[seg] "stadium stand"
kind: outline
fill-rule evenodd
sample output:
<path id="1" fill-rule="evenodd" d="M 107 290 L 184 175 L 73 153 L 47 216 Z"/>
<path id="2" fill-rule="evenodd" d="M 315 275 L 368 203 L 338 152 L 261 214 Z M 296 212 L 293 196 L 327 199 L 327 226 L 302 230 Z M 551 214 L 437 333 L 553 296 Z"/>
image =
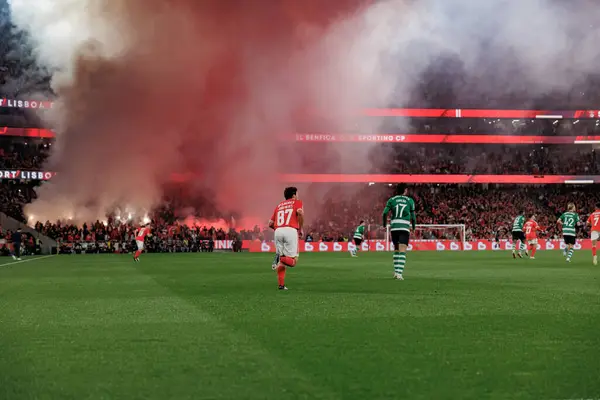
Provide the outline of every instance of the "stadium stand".
<path id="1" fill-rule="evenodd" d="M 574 174 L 587 175 L 600 174 L 600 161 L 593 146 L 531 145 L 375 144 L 371 165 L 355 165 L 343 168 L 330 159 L 326 165 L 307 159 L 302 172 L 315 173 L 441 174 Z M 556 186 L 436 185 L 421 185 L 413 188 L 420 224 L 466 224 L 468 238 L 508 238 L 511 220 L 520 208 L 528 214 L 537 214 L 540 225 L 548 228 L 547 237 L 560 238 L 555 219 L 570 201 L 575 202 L 581 214 L 589 214 L 600 196 L 593 188 Z M 570 109 L 587 109 L 595 104 L 600 79 L 593 78 L 572 88 L 569 93 L 550 93 L 532 100 L 527 90 L 500 97 L 495 95 L 493 86 L 470 80 L 459 87 L 450 83 L 461 79 L 459 74 L 434 68 L 426 73 L 405 107 L 445 108 L 450 104 L 462 108 L 477 108 L 485 104 L 487 108 Z M 600 122 L 592 118 L 577 120 L 572 119 L 402 118 L 382 117 L 361 117 L 349 122 L 347 129 L 336 133 L 363 134 L 366 127 L 378 125 L 381 133 L 398 134 L 431 134 L 575 136 L 600 134 Z M 343 192 L 354 194 L 340 196 L 338 189 L 332 189 L 319 206 L 322 215 L 311 215 L 306 228 L 307 239 L 317 241 L 347 241 L 358 220 L 363 219 L 374 226 L 379 225 L 384 201 L 391 191 L 387 185 L 354 184 L 344 187 Z M 230 229 L 228 224 L 217 226 L 186 226 L 184 206 L 171 196 L 152 216 L 154 235 L 148 241 L 148 251 L 211 251 L 216 240 L 268 240 L 272 233 L 260 226 L 247 230 Z M 41 221 L 34 224 L 37 231 L 59 242 L 62 252 L 99 252 L 130 249 L 133 239 L 133 225 L 109 217 L 106 222 L 96 221 L 80 226 L 57 222 Z M 49 79 L 41 74 L 31 74 L 35 67 L 30 49 L 23 47 L 19 36 L 6 24 L 0 25 L 0 98 L 17 99 L 29 93 L 51 93 Z M 0 140 L 0 170 L 42 170 L 53 140 L 2 136 Z M 3 178 L 0 185 L 0 211 L 20 222 L 28 222 L 22 207 L 36 198 L 35 189 L 41 181 Z M 15 107 L 0 107 L 0 125 L 13 128 L 41 127 L 39 120 L 32 112 Z M 204 220 L 220 220 L 229 218 L 213 211 L 195 216 Z M 321 126 L 298 127 L 301 132 L 320 132 Z M 381 164 L 377 161 L 381 154 L 391 155 L 392 162 Z M 354 147 L 365 143 L 347 143 L 342 151 L 352 152 Z M 582 238 L 588 234 L 582 224 L 579 234 Z M 330 144 L 301 144 L 322 147 Z M 11 234 L 6 231 L 0 231 L 3 238 Z M 204 204 L 197 209 L 211 209 Z"/>

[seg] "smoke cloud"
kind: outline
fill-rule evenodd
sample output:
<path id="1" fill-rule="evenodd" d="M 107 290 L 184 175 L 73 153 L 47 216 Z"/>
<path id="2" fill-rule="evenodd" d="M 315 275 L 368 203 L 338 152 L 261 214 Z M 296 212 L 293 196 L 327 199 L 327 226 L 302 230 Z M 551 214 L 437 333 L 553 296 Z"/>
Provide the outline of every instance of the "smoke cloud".
<path id="1" fill-rule="evenodd" d="M 191 188 L 215 197 L 211 200 L 221 212 L 252 216 L 268 214 L 283 188 L 277 173 L 301 170 L 305 162 L 370 163 L 371 144 L 348 153 L 336 150 L 335 146 L 323 146 L 317 156 L 311 146 L 281 142 L 280 135 L 315 126 L 337 132 L 350 129 L 356 110 L 364 106 L 406 105 L 426 69 L 449 56 L 475 85 L 488 85 L 499 95 L 527 89 L 533 95 L 567 89 L 596 71 L 600 50 L 595 42 L 599 33 L 600 10 L 589 1 L 569 2 L 568 7 L 549 0 L 512 1 L 506 0 L 390 0 L 377 2 L 357 0 L 265 0 L 252 2 L 231 0 L 11 0 L 12 19 L 19 28 L 28 31 L 39 62 L 51 71 L 58 104 L 47 117 L 60 136 L 48 166 L 59 174 L 39 190 L 39 198 L 25 210 L 39 219 L 73 218 L 77 220 L 97 219 L 118 206 L 145 212 L 158 204 L 173 171 L 192 176 Z M 376 131 L 378 121 L 361 121 L 363 131 Z"/>
<path id="2" fill-rule="evenodd" d="M 387 32 L 365 18 L 370 11 L 358 0 L 335 1 L 325 6 L 319 1 L 245 1 L 77 0 L 47 0 L 32 8 L 31 2 L 14 0 L 11 5 L 15 23 L 30 33 L 39 61 L 53 72 L 53 88 L 57 96 L 57 105 L 48 118 L 59 134 L 48 168 L 59 172 L 54 180 L 40 189 L 38 198 L 26 211 L 40 219 L 72 218 L 79 221 L 100 218 L 117 206 L 145 212 L 157 204 L 172 173 L 189 174 L 196 190 L 215 196 L 212 201 L 222 212 L 246 215 L 266 215 L 281 194 L 282 185 L 278 180 L 281 164 L 302 163 L 301 153 L 280 141 L 281 135 L 293 133 L 299 124 L 309 125 L 313 110 L 325 110 L 328 126 L 340 129 L 354 111 L 368 101 L 386 101 L 393 85 L 382 74 L 379 57 Z M 363 155 L 347 154 L 347 162 Z"/>

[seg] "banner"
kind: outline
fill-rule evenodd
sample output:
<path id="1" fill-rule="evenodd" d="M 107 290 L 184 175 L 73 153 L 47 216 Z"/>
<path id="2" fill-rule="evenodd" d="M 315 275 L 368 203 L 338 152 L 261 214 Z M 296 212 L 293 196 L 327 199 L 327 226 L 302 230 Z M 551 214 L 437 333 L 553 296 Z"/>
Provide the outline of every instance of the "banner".
<path id="1" fill-rule="evenodd" d="M 299 241 L 299 248 L 301 253 L 339 253 L 346 252 L 356 247 L 353 243 L 343 242 L 311 242 Z M 462 244 L 458 241 L 440 240 L 413 240 L 407 249 L 411 251 L 462 251 Z M 502 240 L 498 242 L 487 240 L 476 240 L 465 243 L 465 251 L 512 251 L 512 244 L 507 240 Z M 242 249 L 255 253 L 275 253 L 275 247 L 274 242 L 261 242 L 257 240 L 243 240 Z M 383 252 L 390 251 L 393 247 L 391 243 L 387 244 L 383 240 L 364 241 L 360 247 L 360 251 L 369 252 Z M 108 250 L 107 242 L 102 241 L 92 242 L 78 241 L 80 242 L 64 242 L 59 245 L 64 248 L 70 249 L 77 245 L 84 251 L 99 244 L 101 248 Z M 562 240 L 551 240 L 539 239 L 538 250 L 563 250 L 566 246 Z M 214 250 L 233 250 L 233 240 L 214 240 Z M 578 240 L 575 250 L 590 250 L 592 247 L 590 239 Z M 122 241 L 110 241 L 112 245 L 112 251 L 118 252 Z"/>
<path id="2" fill-rule="evenodd" d="M 279 179 L 283 182 L 292 183 L 382 183 L 390 184 L 397 183 L 418 183 L 441 184 L 482 184 L 486 183 L 503 184 L 587 184 L 600 183 L 600 175 L 585 176 L 571 175 L 479 175 L 457 174 L 418 174 L 414 175 L 404 174 L 391 174 L 387 175 L 381 174 L 281 174 Z"/>
<path id="3" fill-rule="evenodd" d="M 494 135 L 476 134 L 472 135 L 450 134 L 351 134 L 319 133 L 299 133 L 280 137 L 284 140 L 288 140 L 300 142 L 345 142 L 368 143 L 417 143 L 440 144 L 587 144 L 600 143 L 600 136 L 531 136 L 509 135 Z M 49 129 L 0 127 L 0 135 L 9 136 L 51 138 L 56 138 L 55 133 Z"/>
<path id="4" fill-rule="evenodd" d="M 380 117 L 385 116 L 404 117 L 427 118 L 495 118 L 520 119 L 600 119 L 600 110 L 564 110 L 560 111 L 556 110 L 517 110 L 495 109 L 463 109 L 459 108 L 451 109 L 440 109 L 414 108 L 410 109 L 402 108 L 369 108 L 361 110 L 363 115 Z M 0 107 L 16 108 L 23 109 L 50 109 L 54 107 L 54 102 L 47 100 L 24 100 L 5 98 L 0 98 Z"/>
<path id="5" fill-rule="evenodd" d="M 408 250 L 411 251 L 459 251 L 463 250 L 461 241 L 439 240 L 412 240 Z M 345 242 L 311 242 L 299 241 L 300 252 L 316 253 L 325 252 L 346 252 L 356 247 L 353 243 Z M 465 243 L 465 251 L 512 251 L 512 245 L 510 241 L 504 240 L 497 242 L 489 240 L 473 240 Z M 243 248 L 253 252 L 264 252 L 271 253 L 275 252 L 275 246 L 273 242 L 248 241 L 243 241 Z M 385 240 L 370 240 L 362 243 L 360 247 L 361 251 L 379 252 L 388 251 L 393 248 L 392 243 L 386 244 Z M 561 250 L 565 248 L 565 243 L 561 240 L 539 239 L 537 248 L 540 250 Z M 576 242 L 575 250 L 590 250 L 592 247 L 590 239 L 583 239 Z"/>
<path id="6" fill-rule="evenodd" d="M 542 176 L 530 175 L 461 175 L 431 174 L 409 175 L 399 174 L 395 175 L 343 174 L 280 174 L 280 182 L 297 183 L 384 183 L 390 184 L 395 183 L 464 184 L 481 184 L 485 183 L 506 184 L 587 184 L 600 183 L 600 176 L 581 176 L 559 175 Z M 23 180 L 49 180 L 55 176 L 56 172 L 46 171 L 6 170 L 0 170 L 0 179 Z M 171 173 L 171 181 L 175 183 L 185 183 L 198 178 L 195 174 L 187 174 Z"/>
<path id="7" fill-rule="evenodd" d="M 44 138 L 55 138 L 56 136 L 54 132 L 50 130 L 46 129 L 30 128 L 20 128 L 0 127 L 0 135 L 7 136 L 31 137 Z"/>
<path id="8" fill-rule="evenodd" d="M 480 134 L 472 135 L 450 134 L 346 134 L 321 133 L 297 133 L 299 134 L 282 136 L 282 140 L 290 140 L 298 142 L 327 142 L 384 143 L 416 143 L 439 144 L 589 144 L 600 143 L 600 136 L 531 136 L 509 135 L 488 135 Z M 0 127 L 0 135 L 9 136 L 48 138 L 55 138 L 56 134 L 49 129 Z"/>
<path id="9" fill-rule="evenodd" d="M 379 143 L 415 143 L 444 144 L 587 144 L 600 143 L 600 136 L 531 136 L 509 135 L 494 135 L 476 134 L 472 135 L 452 134 L 346 134 L 320 133 L 299 133 L 288 137 L 298 142 L 346 142 Z"/>
<path id="10" fill-rule="evenodd" d="M 40 171 L 36 171 L 14 170 L 0 170 L 0 179 L 21 180 L 48 180 L 55 176 L 56 172 Z"/>
<path id="11" fill-rule="evenodd" d="M 20 100 L 14 99 L 0 98 L 0 107 L 14 108 L 25 109 L 48 109 L 52 108 L 54 104 L 52 101 L 38 100 Z"/>
<path id="12" fill-rule="evenodd" d="M 565 111 L 547 110 L 516 110 L 494 109 L 415 109 L 393 108 L 372 108 L 368 109 L 364 109 L 362 113 L 364 115 L 378 117 L 410 117 L 433 118 L 478 118 L 533 119 L 600 119 L 600 110 L 569 110 Z"/>

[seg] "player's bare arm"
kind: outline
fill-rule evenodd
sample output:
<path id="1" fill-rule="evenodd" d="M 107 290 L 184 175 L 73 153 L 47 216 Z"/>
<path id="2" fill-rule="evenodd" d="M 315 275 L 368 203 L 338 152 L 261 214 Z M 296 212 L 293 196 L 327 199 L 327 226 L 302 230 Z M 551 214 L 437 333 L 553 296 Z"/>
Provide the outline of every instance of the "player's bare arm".
<path id="1" fill-rule="evenodd" d="M 275 229 L 275 224 L 274 220 L 270 219 L 268 224 L 269 228 L 273 229 L 274 231 Z"/>
<path id="2" fill-rule="evenodd" d="M 298 209 L 297 211 L 298 221 L 299 231 L 299 235 L 302 239 L 303 235 L 303 231 L 304 217 L 304 213 L 303 209 Z"/>

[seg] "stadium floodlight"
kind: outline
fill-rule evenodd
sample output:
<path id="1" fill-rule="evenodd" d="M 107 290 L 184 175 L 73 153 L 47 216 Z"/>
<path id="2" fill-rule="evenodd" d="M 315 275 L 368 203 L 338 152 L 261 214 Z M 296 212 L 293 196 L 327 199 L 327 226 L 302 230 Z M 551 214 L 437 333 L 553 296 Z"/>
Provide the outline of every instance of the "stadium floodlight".
<path id="1" fill-rule="evenodd" d="M 595 183 L 594 180 L 565 180 L 564 183 L 567 184 L 581 185 L 582 184 L 593 184 Z"/>

